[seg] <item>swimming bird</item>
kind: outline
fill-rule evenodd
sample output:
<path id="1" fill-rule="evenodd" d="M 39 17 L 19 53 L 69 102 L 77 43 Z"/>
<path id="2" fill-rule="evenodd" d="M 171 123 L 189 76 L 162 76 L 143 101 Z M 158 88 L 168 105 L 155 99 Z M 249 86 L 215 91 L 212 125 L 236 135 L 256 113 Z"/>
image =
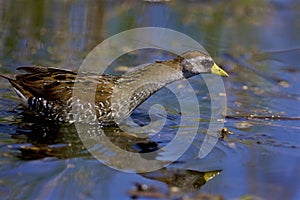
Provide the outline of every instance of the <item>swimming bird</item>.
<path id="1" fill-rule="evenodd" d="M 137 107 L 154 93 L 163 87 L 175 81 L 190 77 L 204 73 L 210 73 L 222 76 L 228 76 L 228 74 L 216 64 L 210 56 L 205 53 L 197 51 L 188 51 L 170 60 L 153 62 L 142 67 L 128 72 L 121 76 L 117 76 L 105 74 L 87 73 L 84 76 L 80 75 L 75 71 L 50 67 L 33 66 L 25 67 L 20 67 L 17 69 L 26 73 L 18 74 L 13 78 L 1 75 L 9 81 L 17 94 L 22 100 L 26 113 L 51 120 L 55 120 L 67 122 L 74 122 L 78 121 L 85 122 L 99 122 L 104 125 L 113 125 L 119 120 L 124 119 L 130 115 Z M 80 89 L 81 94 L 79 98 L 73 92 L 76 83 Z M 93 102 L 85 101 L 85 98 L 92 94 L 96 95 Z"/>

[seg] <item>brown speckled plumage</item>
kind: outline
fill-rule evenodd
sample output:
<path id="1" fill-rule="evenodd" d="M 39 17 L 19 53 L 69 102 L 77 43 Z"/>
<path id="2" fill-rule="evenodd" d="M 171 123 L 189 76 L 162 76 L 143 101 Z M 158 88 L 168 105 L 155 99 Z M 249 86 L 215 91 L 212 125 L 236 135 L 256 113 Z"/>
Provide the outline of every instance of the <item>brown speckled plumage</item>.
<path id="1" fill-rule="evenodd" d="M 113 124 L 117 121 L 128 117 L 134 109 L 159 89 L 172 82 L 178 80 L 202 73 L 210 73 L 214 63 L 211 58 L 207 55 L 197 51 L 191 51 L 178 56 L 174 59 L 166 61 L 159 61 L 129 72 L 122 76 L 104 75 L 99 75 L 86 72 L 86 76 L 82 76 L 78 77 L 76 72 L 64 69 L 40 67 L 36 66 L 30 67 L 23 67 L 17 68 L 26 73 L 16 75 L 14 79 L 2 76 L 10 81 L 13 87 L 24 103 L 26 111 L 34 115 L 41 116 L 54 120 L 73 122 L 78 121 L 88 122 L 89 121 L 98 121 L 105 125 Z M 73 95 L 73 89 L 75 81 L 82 89 L 83 95 L 79 98 Z M 95 102 L 86 102 L 85 99 L 90 93 L 95 93 Z M 73 107 L 73 112 L 69 112 Z"/>

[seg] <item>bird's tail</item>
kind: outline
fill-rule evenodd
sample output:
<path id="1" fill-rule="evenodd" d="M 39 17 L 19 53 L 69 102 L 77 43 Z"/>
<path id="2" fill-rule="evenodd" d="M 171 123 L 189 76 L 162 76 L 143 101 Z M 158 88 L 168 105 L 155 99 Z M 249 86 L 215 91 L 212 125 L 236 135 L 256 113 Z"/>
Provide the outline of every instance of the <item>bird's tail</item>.
<path id="1" fill-rule="evenodd" d="M 28 101 L 28 98 L 33 96 L 29 91 L 25 89 L 19 84 L 18 83 L 17 81 L 11 78 L 0 74 L 0 77 L 2 77 L 6 79 L 10 82 L 13 87 L 13 88 L 18 96 L 22 99 L 23 103 L 26 105 Z"/>

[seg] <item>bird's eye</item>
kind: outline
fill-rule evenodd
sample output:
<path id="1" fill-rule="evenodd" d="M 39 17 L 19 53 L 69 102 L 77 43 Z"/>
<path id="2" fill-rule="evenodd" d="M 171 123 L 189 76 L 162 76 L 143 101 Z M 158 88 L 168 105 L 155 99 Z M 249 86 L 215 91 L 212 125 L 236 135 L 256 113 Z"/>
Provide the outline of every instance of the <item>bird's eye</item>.
<path id="1" fill-rule="evenodd" d="M 205 60 L 201 61 L 201 64 L 205 67 L 209 67 L 213 66 L 213 61 L 209 60 Z"/>

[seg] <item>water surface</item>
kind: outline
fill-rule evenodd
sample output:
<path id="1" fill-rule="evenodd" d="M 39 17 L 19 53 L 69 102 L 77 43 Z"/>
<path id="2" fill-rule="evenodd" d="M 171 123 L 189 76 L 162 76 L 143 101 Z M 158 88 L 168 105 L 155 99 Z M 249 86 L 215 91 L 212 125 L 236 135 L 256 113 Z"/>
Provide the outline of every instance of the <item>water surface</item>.
<path id="1" fill-rule="evenodd" d="M 140 1 L 31 1 L 14 0 L 0 2 L 0 73 L 10 76 L 17 72 L 17 67 L 29 65 L 56 66 L 61 68 L 78 69 L 85 56 L 99 43 L 108 37 L 126 30 L 139 27 L 152 26 L 169 28 L 185 33 L 203 45 L 217 62 L 230 74 L 230 78 L 223 79 L 225 84 L 227 100 L 227 116 L 224 126 L 234 134 L 219 141 L 211 153 L 202 160 L 197 157 L 210 117 L 210 98 L 204 81 L 199 75 L 189 80 L 201 104 L 201 118 L 192 115 L 191 119 L 200 121 L 198 135 L 191 146 L 180 159 L 168 167 L 183 171 L 185 180 L 179 181 L 178 185 L 183 195 L 207 194 L 220 195 L 227 199 L 240 198 L 246 195 L 256 196 L 265 199 L 299 199 L 300 161 L 300 84 L 299 80 L 300 70 L 300 34 L 299 18 L 300 6 L 296 1 L 178 1 L 171 1 L 163 3 L 152 3 Z M 119 172 L 100 163 L 83 146 L 75 127 L 69 124 L 54 125 L 50 122 L 24 117 L 16 95 L 6 80 L 0 78 L 0 199 L 131 199 L 129 192 L 135 190 L 136 184 L 145 184 L 155 188 L 157 193 L 167 195 L 173 185 L 150 174 L 140 174 Z M 162 133 L 145 139 L 138 139 L 127 135 L 115 127 L 110 127 L 105 129 L 111 140 L 122 148 L 134 151 L 154 150 L 167 144 L 175 135 L 180 117 L 178 103 L 169 89 L 163 89 L 147 100 L 134 114 L 134 119 L 141 124 L 146 123 L 149 119 L 147 110 L 151 105 L 159 103 L 168 111 L 168 119 Z M 165 52 L 147 50 L 132 53 L 115 61 L 107 72 L 116 74 L 121 73 L 113 69 L 119 66 L 134 66 L 160 59 L 166 59 L 173 56 Z M 184 187 L 181 183 L 193 183 L 195 173 L 199 180 L 203 180 L 203 173 L 219 170 L 211 180 L 195 186 Z M 198 127 L 185 126 L 186 133 L 197 131 Z M 185 96 L 187 105 L 190 99 Z M 177 173 L 171 172 L 171 176 Z"/>

